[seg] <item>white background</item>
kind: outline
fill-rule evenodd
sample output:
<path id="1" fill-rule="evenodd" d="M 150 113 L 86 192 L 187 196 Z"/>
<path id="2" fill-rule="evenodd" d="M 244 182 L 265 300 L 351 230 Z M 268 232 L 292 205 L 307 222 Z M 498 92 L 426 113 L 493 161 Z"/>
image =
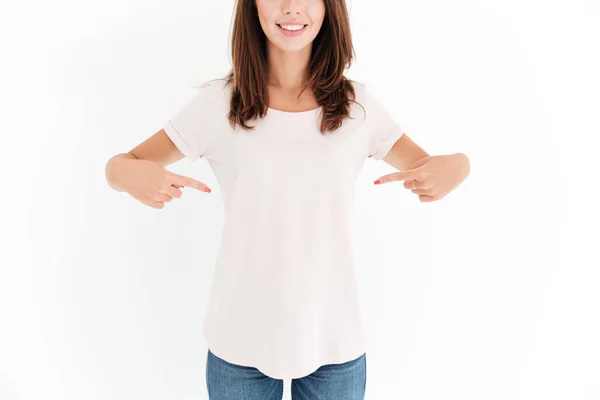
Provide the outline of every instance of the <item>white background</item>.
<path id="1" fill-rule="evenodd" d="M 471 159 L 471 176 L 441 202 L 423 203 L 400 182 L 374 187 L 372 180 L 395 170 L 383 162 L 367 159 L 356 187 L 356 257 L 369 343 L 367 358 L 367 399 L 505 400 L 600 399 L 600 301 L 598 183 L 598 137 L 600 133 L 600 4 L 593 0 L 551 1 L 516 0 L 398 1 L 353 0 L 349 3 L 357 59 L 346 75 L 367 83 L 411 137 L 431 155 L 464 152 Z M 105 162 L 114 154 L 128 151 L 159 129 L 193 93 L 193 85 L 225 75 L 230 69 L 229 40 L 233 1 L 66 0 L 1 3 L 1 140 L 0 400 L 105 400 L 206 399 L 205 374 L 206 349 L 201 327 L 224 216 L 219 187 L 206 162 L 182 160 L 167 169 L 202 180 L 213 189 L 211 195 L 185 188 L 183 196 L 158 211 L 110 188 L 104 178 Z"/>

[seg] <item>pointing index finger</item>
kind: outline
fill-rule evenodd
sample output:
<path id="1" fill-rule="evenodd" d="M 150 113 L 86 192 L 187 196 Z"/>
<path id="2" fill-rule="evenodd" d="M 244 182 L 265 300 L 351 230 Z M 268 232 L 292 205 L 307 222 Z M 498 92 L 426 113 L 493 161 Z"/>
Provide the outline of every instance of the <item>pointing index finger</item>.
<path id="1" fill-rule="evenodd" d="M 211 190 L 208 186 L 201 182 L 195 179 L 185 176 L 174 174 L 173 175 L 174 184 L 187 187 L 193 188 L 198 190 L 207 192 L 211 192 Z"/>
<path id="2" fill-rule="evenodd" d="M 408 180 L 418 180 L 418 172 L 415 168 L 410 170 L 400 171 L 385 175 L 380 177 L 374 181 L 374 184 L 379 184 L 391 182 L 395 181 Z"/>

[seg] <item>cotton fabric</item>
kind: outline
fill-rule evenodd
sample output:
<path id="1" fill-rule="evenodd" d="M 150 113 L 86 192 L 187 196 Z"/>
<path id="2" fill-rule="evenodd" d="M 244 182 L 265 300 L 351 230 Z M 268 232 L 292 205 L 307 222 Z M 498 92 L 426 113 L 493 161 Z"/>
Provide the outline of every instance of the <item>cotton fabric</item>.
<path id="1" fill-rule="evenodd" d="M 248 121 L 256 129 L 247 132 L 238 126 L 233 130 L 227 119 L 231 90 L 223 78 L 206 82 L 163 126 L 165 132 L 188 160 L 206 159 L 220 186 L 225 214 L 225 220 L 202 330 L 210 350 L 221 358 L 235 364 L 255 367 L 269 377 L 281 379 L 299 378 L 310 374 L 325 364 L 341 363 L 355 359 L 367 351 L 357 285 L 352 246 L 352 220 L 355 183 L 365 158 L 382 160 L 403 133 L 402 128 L 362 82 L 353 82 L 359 104 L 351 104 L 351 119 L 346 119 L 337 131 L 323 135 L 319 130 L 319 118 L 322 108 L 301 112 L 287 112 L 270 108 L 264 118 Z"/>

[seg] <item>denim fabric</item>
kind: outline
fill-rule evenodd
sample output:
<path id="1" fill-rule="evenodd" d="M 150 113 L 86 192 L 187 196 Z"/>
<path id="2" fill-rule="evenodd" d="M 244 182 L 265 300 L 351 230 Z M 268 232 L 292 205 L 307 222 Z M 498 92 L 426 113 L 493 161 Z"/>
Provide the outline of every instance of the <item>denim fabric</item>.
<path id="1" fill-rule="evenodd" d="M 279 400 L 283 399 L 284 381 L 266 376 L 256 368 L 248 366 L 243 366 L 224 361 L 209 350 L 207 354 L 206 371 L 206 382 L 210 400 Z M 291 400 L 364 400 L 366 385 L 366 352 L 357 358 L 340 364 L 331 364 L 323 365 L 309 375 L 291 380 Z"/>

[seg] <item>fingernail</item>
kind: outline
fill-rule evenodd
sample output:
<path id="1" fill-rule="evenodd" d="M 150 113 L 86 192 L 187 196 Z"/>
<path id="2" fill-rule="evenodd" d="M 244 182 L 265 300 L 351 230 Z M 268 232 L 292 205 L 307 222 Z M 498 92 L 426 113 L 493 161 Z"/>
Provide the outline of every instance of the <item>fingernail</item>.
<path id="1" fill-rule="evenodd" d="M 211 189 L 207 187 L 204 189 L 206 192 L 211 192 Z"/>
<path id="2" fill-rule="evenodd" d="M 374 184 L 379 184 L 382 182 L 380 180 L 376 180 L 375 179 Z"/>

